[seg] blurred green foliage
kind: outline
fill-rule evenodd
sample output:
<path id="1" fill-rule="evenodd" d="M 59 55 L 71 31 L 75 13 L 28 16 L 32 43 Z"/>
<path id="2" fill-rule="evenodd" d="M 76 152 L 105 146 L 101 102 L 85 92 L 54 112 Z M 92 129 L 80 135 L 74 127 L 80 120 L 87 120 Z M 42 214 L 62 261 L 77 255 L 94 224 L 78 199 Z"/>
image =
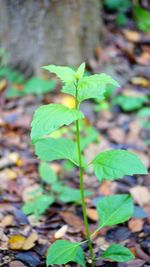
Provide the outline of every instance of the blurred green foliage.
<path id="1" fill-rule="evenodd" d="M 137 25 L 138 29 L 142 31 L 146 32 L 150 31 L 150 12 L 148 12 L 148 11 L 144 9 L 139 6 L 135 5 L 137 6 L 133 6 L 133 15 Z"/>
<path id="2" fill-rule="evenodd" d="M 39 188 L 29 193 L 30 197 L 28 201 L 24 204 L 22 208 L 24 213 L 27 215 L 34 215 L 35 219 L 37 219 L 55 202 L 60 201 L 66 203 L 72 202 L 79 203 L 81 202 L 81 198 L 80 191 L 79 189 L 74 188 L 64 185 L 64 181 L 61 181 L 56 174 L 52 168 L 49 164 L 45 162 L 41 162 L 38 169 L 39 175 L 41 182 L 41 186 L 39 183 Z M 85 196 L 89 196 L 93 193 L 91 191 L 85 190 Z"/>
<path id="3" fill-rule="evenodd" d="M 150 12 L 141 6 L 138 2 L 135 4 L 135 2 L 131 0 L 104 0 L 104 7 L 105 7 L 111 12 L 116 12 L 116 22 L 118 26 L 124 26 L 127 24 L 128 20 L 128 11 L 130 11 L 130 13 L 135 22 L 138 29 L 145 32 L 149 32 L 150 30 Z"/>
<path id="4" fill-rule="evenodd" d="M 123 111 L 128 112 L 134 111 L 140 109 L 148 100 L 147 96 L 144 96 L 144 95 L 140 97 L 127 96 L 123 94 L 121 94 L 117 96 L 113 99 L 112 104 L 114 105 L 118 105 Z"/>
<path id="5" fill-rule="evenodd" d="M 53 80 L 47 80 L 37 77 L 33 77 L 29 79 L 28 78 L 27 82 L 23 74 L 18 71 L 11 68 L 7 66 L 1 66 L 0 69 L 0 80 L 2 79 L 6 79 L 9 85 L 6 91 L 5 96 L 7 98 L 20 97 L 31 94 L 32 95 L 42 95 L 47 93 L 55 89 L 56 85 L 56 82 Z"/>

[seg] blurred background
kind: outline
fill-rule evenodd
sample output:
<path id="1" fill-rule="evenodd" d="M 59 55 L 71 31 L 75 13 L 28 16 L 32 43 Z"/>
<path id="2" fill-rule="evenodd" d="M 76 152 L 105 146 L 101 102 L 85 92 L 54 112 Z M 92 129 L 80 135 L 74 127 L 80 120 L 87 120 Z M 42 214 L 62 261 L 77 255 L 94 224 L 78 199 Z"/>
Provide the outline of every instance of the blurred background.
<path id="1" fill-rule="evenodd" d="M 87 160 L 91 160 L 97 152 L 107 149 L 127 149 L 134 152 L 138 155 L 149 170 L 150 166 L 150 29 L 150 0 L 0 0 L 0 204 L 0 266 L 19 267 L 44 266 L 47 247 L 60 235 L 56 232 L 65 225 L 60 236 L 69 240 L 80 240 L 84 238 L 84 233 L 81 209 L 77 204 L 79 196 L 79 182 L 77 169 L 68 162 L 57 162 L 43 166 L 36 157 L 30 142 L 30 125 L 34 110 L 42 104 L 55 103 L 61 103 L 69 107 L 74 107 L 75 102 L 73 97 L 65 95 L 60 92 L 61 85 L 56 77 L 41 69 L 41 66 L 50 64 L 65 65 L 77 68 L 82 62 L 86 62 L 86 75 L 103 72 L 110 75 L 119 82 L 120 88 L 109 87 L 105 95 L 105 100 L 101 101 L 93 100 L 84 102 L 81 107 L 87 118 L 81 126 L 81 133 L 84 140 L 83 146 Z M 149 266 L 150 262 L 150 181 L 149 176 L 125 176 L 121 181 L 106 181 L 100 186 L 90 168 L 85 175 L 85 187 L 94 193 L 87 200 L 87 209 L 92 231 L 97 225 L 96 203 L 100 197 L 117 193 L 130 193 L 134 199 L 135 209 L 133 218 L 127 223 L 102 232 L 94 241 L 95 247 L 105 247 L 111 242 L 121 242 L 128 245 L 137 258 L 132 264 L 121 264 L 99 261 L 96 266 L 125 267 Z M 43 205 L 48 194 L 53 194 L 51 181 L 55 182 L 59 183 L 60 196 L 56 198 L 52 206 L 49 202 Z M 64 127 L 55 133 L 55 137 L 61 137 L 66 136 L 72 139 L 75 129 L 71 125 L 69 131 Z M 30 237 L 26 250 L 20 245 L 19 240 Z M 59 187 L 55 187 L 55 195 Z"/>

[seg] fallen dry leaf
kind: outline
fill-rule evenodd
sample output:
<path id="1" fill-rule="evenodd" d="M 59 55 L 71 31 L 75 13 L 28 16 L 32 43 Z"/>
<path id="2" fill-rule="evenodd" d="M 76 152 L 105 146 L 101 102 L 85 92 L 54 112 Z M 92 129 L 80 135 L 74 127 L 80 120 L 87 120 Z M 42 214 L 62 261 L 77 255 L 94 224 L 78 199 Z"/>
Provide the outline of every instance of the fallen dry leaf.
<path id="1" fill-rule="evenodd" d="M 17 173 L 16 172 L 12 170 L 7 168 L 8 169 L 3 170 L 5 171 L 5 175 L 7 179 L 12 180 L 16 179 L 17 177 Z"/>
<path id="2" fill-rule="evenodd" d="M 140 56 L 136 56 L 136 62 L 142 65 L 145 65 L 146 66 L 150 64 L 150 56 L 149 52 L 144 51 L 143 54 L 142 52 Z"/>
<path id="3" fill-rule="evenodd" d="M 136 233 L 134 232 L 139 232 L 143 229 L 144 221 L 142 219 L 136 218 L 131 219 L 128 223 L 128 226 L 131 231 L 131 232 Z"/>
<path id="4" fill-rule="evenodd" d="M 104 237 L 100 237 L 96 238 L 94 242 L 95 242 L 98 247 L 99 248 L 103 250 L 105 250 L 110 246 L 109 242 L 106 241 Z"/>
<path id="5" fill-rule="evenodd" d="M 105 180 L 107 181 L 104 181 L 100 187 L 98 192 L 99 192 L 100 195 L 102 195 L 106 196 L 114 194 L 116 189 L 116 183 L 111 181 Z"/>
<path id="6" fill-rule="evenodd" d="M 141 259 L 147 262 L 148 263 L 150 263 L 150 255 L 149 255 L 141 248 L 139 244 L 136 243 L 135 246 L 136 251 L 136 255 Z"/>
<path id="7" fill-rule="evenodd" d="M 55 239 L 59 239 L 63 237 L 66 233 L 68 229 L 68 225 L 63 225 L 55 234 L 55 236 L 54 234 Z"/>
<path id="8" fill-rule="evenodd" d="M 131 42 L 135 42 L 135 43 L 139 41 L 141 37 L 139 33 L 139 32 L 128 30 L 127 29 L 123 31 L 123 33 L 126 39 Z"/>
<path id="9" fill-rule="evenodd" d="M 140 259 L 136 259 L 134 260 L 133 260 L 127 263 L 127 267 L 140 267 L 144 266 L 145 262 L 145 261 Z"/>
<path id="10" fill-rule="evenodd" d="M 22 249 L 24 243 L 26 239 L 26 238 L 20 235 L 13 235 L 15 236 L 11 236 L 8 242 L 9 244 L 9 248 L 13 250 L 18 250 Z"/>
<path id="11" fill-rule="evenodd" d="M 143 206 L 149 203 L 150 201 L 150 192 L 147 187 L 139 185 L 136 186 L 130 189 L 130 192 L 135 202 L 141 206 Z"/>
<path id="12" fill-rule="evenodd" d="M 93 221 L 98 221 L 98 214 L 96 209 L 92 208 L 88 208 L 86 209 L 87 213 L 87 216 Z"/>
<path id="13" fill-rule="evenodd" d="M 5 158 L 0 159 L 0 169 L 1 169 L 8 166 L 12 165 L 16 165 L 21 166 L 21 160 L 19 154 L 15 152 L 7 154 Z"/>
<path id="14" fill-rule="evenodd" d="M 5 250 L 9 249 L 8 248 L 8 238 L 6 234 L 4 233 L 4 229 L 0 229 L 0 251 Z"/>
<path id="15" fill-rule="evenodd" d="M 38 236 L 36 232 L 32 232 L 34 233 L 30 233 L 32 234 L 28 237 L 26 239 L 23 245 L 22 249 L 24 250 L 28 250 L 35 246 L 35 242 L 38 240 Z"/>
<path id="16" fill-rule="evenodd" d="M 19 235 L 15 235 L 10 238 L 8 242 L 9 244 L 9 248 L 13 250 L 28 250 L 35 246 L 35 243 L 38 239 L 38 235 L 34 232 L 32 233 L 30 234 L 32 235 L 28 235 L 30 236 L 26 238 L 23 236 Z"/>
<path id="17" fill-rule="evenodd" d="M 68 211 L 64 211 L 60 212 L 60 214 L 64 221 L 68 224 L 74 227 L 80 231 L 86 236 L 86 233 L 83 220 L 79 217 Z"/>
<path id="18" fill-rule="evenodd" d="M 13 225 L 14 219 L 15 218 L 11 215 L 7 215 L 1 220 L 0 224 L 0 227 L 7 227 Z"/>
<path id="19" fill-rule="evenodd" d="M 117 143 L 124 143 L 125 137 L 125 132 L 120 128 L 113 128 L 109 130 L 108 129 L 108 133 L 111 140 Z"/>
<path id="20" fill-rule="evenodd" d="M 134 77 L 131 79 L 131 83 L 135 85 L 145 87 L 149 87 L 150 85 L 149 80 L 143 77 Z"/>
<path id="21" fill-rule="evenodd" d="M 17 261 L 13 261 L 9 263 L 9 267 L 25 267 L 27 266 L 22 263 L 23 262 Z"/>

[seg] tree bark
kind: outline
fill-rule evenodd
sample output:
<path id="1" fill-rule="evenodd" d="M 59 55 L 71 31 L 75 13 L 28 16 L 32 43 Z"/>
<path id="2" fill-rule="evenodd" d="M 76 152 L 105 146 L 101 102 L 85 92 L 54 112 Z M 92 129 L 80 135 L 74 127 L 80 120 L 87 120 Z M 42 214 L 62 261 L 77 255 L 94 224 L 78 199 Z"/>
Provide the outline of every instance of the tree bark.
<path id="1" fill-rule="evenodd" d="M 16 64 L 23 62 L 34 69 L 35 73 L 39 72 L 39 68 L 44 64 L 75 65 L 78 65 L 83 61 L 92 57 L 94 49 L 99 43 L 101 30 L 100 1 L 98 0 L 20 0 L 0 0 L 0 45 L 6 49 L 11 54 L 10 63 Z"/>

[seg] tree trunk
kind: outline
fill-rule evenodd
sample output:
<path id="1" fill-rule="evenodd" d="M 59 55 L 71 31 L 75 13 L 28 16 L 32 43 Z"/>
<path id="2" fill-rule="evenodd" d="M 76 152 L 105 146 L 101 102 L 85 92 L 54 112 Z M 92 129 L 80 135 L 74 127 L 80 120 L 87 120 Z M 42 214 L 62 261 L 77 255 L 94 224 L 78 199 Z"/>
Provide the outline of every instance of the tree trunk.
<path id="1" fill-rule="evenodd" d="M 20 0 L 0 0 L 0 45 L 6 49 L 11 54 L 10 63 L 17 64 L 22 62 L 33 68 L 33 69 L 37 74 L 39 72 L 39 68 L 44 64 L 75 65 L 79 64 L 83 61 L 92 57 L 94 49 L 99 43 L 101 26 L 100 5 L 100 0 Z"/>

